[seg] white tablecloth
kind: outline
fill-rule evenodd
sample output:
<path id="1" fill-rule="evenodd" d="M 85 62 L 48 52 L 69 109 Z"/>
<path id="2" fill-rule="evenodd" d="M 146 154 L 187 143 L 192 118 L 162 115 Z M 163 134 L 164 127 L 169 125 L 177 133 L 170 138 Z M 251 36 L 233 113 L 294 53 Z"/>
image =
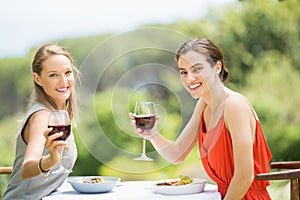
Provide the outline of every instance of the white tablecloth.
<path id="1" fill-rule="evenodd" d="M 68 182 L 65 182 L 58 190 L 58 191 L 53 193 L 49 196 L 43 198 L 43 200 L 87 200 L 131 200 L 146 200 L 153 199 L 157 200 L 178 199 L 201 200 L 219 200 L 221 199 L 220 195 L 217 191 L 216 185 L 206 184 L 204 192 L 199 193 L 195 194 L 183 195 L 169 195 L 155 194 L 151 188 L 155 181 L 125 181 L 120 183 L 111 191 L 106 193 L 92 194 L 84 194 L 76 192 Z"/>

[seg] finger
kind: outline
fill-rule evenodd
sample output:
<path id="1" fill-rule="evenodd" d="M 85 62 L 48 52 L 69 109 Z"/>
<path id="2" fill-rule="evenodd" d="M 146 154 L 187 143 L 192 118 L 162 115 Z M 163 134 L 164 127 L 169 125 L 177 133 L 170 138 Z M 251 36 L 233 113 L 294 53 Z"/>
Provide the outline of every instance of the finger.
<path id="1" fill-rule="evenodd" d="M 130 112 L 129 115 L 129 116 L 132 120 L 131 121 L 131 125 L 134 125 L 132 126 L 136 125 L 135 117 L 136 115 L 135 114 Z"/>
<path id="2" fill-rule="evenodd" d="M 56 140 L 58 141 L 54 141 L 50 143 L 49 144 L 47 147 L 47 148 L 49 151 L 49 152 L 53 154 L 54 153 L 61 152 L 61 148 L 62 149 L 68 145 L 68 143 L 62 140 Z"/>
<path id="3" fill-rule="evenodd" d="M 53 141 L 52 147 L 53 145 L 53 150 L 58 151 L 62 152 L 61 151 L 61 150 L 68 146 L 68 142 L 62 141 L 55 141 L 54 143 Z"/>
<path id="4" fill-rule="evenodd" d="M 134 125 L 132 126 L 136 125 L 136 121 L 135 120 L 131 120 L 131 125 Z"/>
<path id="5" fill-rule="evenodd" d="M 136 115 L 135 114 L 130 112 L 129 114 L 128 114 L 131 119 L 134 119 Z"/>
<path id="6" fill-rule="evenodd" d="M 61 159 L 61 155 L 63 150 L 66 146 L 65 142 L 63 141 L 57 141 L 53 142 L 48 150 L 50 154 L 50 156 L 53 162 L 56 163 L 60 161 Z"/>
<path id="7" fill-rule="evenodd" d="M 52 141 L 62 136 L 63 134 L 63 132 L 58 132 L 53 134 L 49 136 L 48 135 L 48 140 Z"/>
<path id="8" fill-rule="evenodd" d="M 155 118 L 156 121 L 160 120 L 160 116 L 158 115 L 156 115 Z"/>
<path id="9" fill-rule="evenodd" d="M 137 127 L 136 131 L 139 135 L 144 136 L 145 136 L 147 132 L 145 130 L 138 128 Z"/>
<path id="10" fill-rule="evenodd" d="M 51 127 L 49 128 L 47 128 L 44 133 L 44 137 L 46 138 L 50 135 L 48 134 L 54 129 Z"/>
<path id="11" fill-rule="evenodd" d="M 45 145 L 48 149 L 51 148 L 50 146 L 53 142 L 58 141 L 60 140 L 55 140 L 58 138 L 62 136 L 63 134 L 63 132 L 59 132 L 54 134 L 53 134 L 47 137 L 46 140 L 46 144 Z"/>
<path id="12" fill-rule="evenodd" d="M 69 151 L 71 148 L 70 143 L 68 141 L 65 147 L 65 149 Z"/>

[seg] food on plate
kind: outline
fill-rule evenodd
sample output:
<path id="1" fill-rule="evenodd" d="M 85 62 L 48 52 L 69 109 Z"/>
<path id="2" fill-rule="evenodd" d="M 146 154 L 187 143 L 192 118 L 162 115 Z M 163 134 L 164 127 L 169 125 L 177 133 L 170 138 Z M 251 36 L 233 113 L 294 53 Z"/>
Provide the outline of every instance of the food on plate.
<path id="1" fill-rule="evenodd" d="M 171 181 L 158 183 L 155 185 L 160 186 L 177 186 L 186 185 L 192 183 L 193 183 L 193 179 L 187 176 L 184 176 L 180 175 L 180 179 L 178 180 Z"/>
<path id="2" fill-rule="evenodd" d="M 83 183 L 89 184 L 100 183 L 107 182 L 109 181 L 99 177 L 94 177 L 92 178 L 85 178 L 81 181 L 83 181 Z"/>

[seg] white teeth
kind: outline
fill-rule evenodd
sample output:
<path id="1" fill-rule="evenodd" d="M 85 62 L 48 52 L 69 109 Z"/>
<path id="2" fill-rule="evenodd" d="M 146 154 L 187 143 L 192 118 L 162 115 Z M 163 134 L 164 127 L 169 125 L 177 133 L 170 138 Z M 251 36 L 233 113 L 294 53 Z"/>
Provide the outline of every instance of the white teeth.
<path id="1" fill-rule="evenodd" d="M 202 84 L 199 83 L 194 85 L 189 85 L 190 88 L 193 89 L 200 86 Z"/>
<path id="2" fill-rule="evenodd" d="M 60 92 L 64 92 L 67 91 L 67 88 L 58 88 L 57 90 Z"/>

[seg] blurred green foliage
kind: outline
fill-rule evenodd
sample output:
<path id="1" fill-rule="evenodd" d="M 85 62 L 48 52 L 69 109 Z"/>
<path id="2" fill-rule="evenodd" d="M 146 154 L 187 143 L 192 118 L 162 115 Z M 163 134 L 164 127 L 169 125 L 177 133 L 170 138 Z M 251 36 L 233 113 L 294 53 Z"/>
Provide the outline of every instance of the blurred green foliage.
<path id="1" fill-rule="evenodd" d="M 220 8 L 211 8 L 206 17 L 195 21 L 181 21 L 168 25 L 155 25 L 165 28 L 169 28 L 183 33 L 191 37 L 206 37 L 212 40 L 222 49 L 225 56 L 225 62 L 231 73 L 229 87 L 243 93 L 250 101 L 257 112 L 264 130 L 266 138 L 273 155 L 273 160 L 299 160 L 300 156 L 299 148 L 300 144 L 299 126 L 300 122 L 300 94 L 298 86 L 300 79 L 300 8 L 297 0 L 282 1 L 260 0 L 238 1 L 231 5 Z M 79 129 L 73 128 L 78 148 L 78 159 L 75 166 L 73 175 L 88 175 L 95 174 L 120 176 L 123 180 L 144 179 L 158 179 L 192 173 L 202 177 L 206 176 L 201 169 L 201 164 L 196 147 L 185 162 L 177 166 L 173 166 L 167 163 L 155 152 L 152 146 L 148 143 L 146 151 L 155 157 L 156 162 L 150 163 L 131 163 L 133 158 L 119 155 L 119 151 L 105 153 L 109 148 L 100 142 L 108 139 L 115 146 L 125 152 L 132 152 L 139 155 L 141 146 L 141 139 L 136 136 L 130 124 L 128 113 L 133 111 L 134 102 L 139 99 L 149 99 L 159 103 L 164 109 L 161 114 L 168 117 L 163 119 L 160 125 L 161 132 L 170 139 L 175 139 L 187 120 L 195 102 L 191 96 L 189 101 L 182 104 L 173 93 L 187 95 L 177 78 L 172 75 L 155 73 L 149 76 L 171 85 L 174 92 L 158 85 L 139 90 L 128 100 L 127 96 L 133 85 L 128 84 L 115 90 L 112 85 L 106 83 L 116 83 L 125 72 L 133 67 L 153 61 L 169 66 L 175 67 L 174 55 L 165 52 L 159 53 L 150 51 L 128 55 L 117 60 L 112 67 L 105 71 L 105 75 L 99 82 L 94 100 L 94 113 L 81 111 Z M 36 48 L 33 48 L 27 55 L 21 58 L 6 58 L 0 60 L 0 94 L 1 98 L 0 115 L 0 166 L 12 165 L 14 156 L 15 140 L 19 122 L 25 110 L 32 87 L 30 66 Z M 75 59 L 76 65 L 80 66 L 96 46 L 112 35 L 104 35 L 52 41 L 68 47 Z M 129 164 L 132 169 L 153 168 L 158 169 L 141 174 L 122 171 L 110 166 L 125 166 Z M 7 182 L 8 176 L 0 176 L 0 194 L 2 194 Z M 114 51 L 119 46 L 112 46 L 106 49 L 107 54 Z M 180 104 L 185 107 L 188 112 L 180 111 Z M 111 101 L 117 93 L 118 97 L 116 103 Z M 103 151 L 101 155 L 90 153 L 95 151 Z M 117 119 L 114 112 L 122 113 Z M 81 101 L 87 101 L 83 95 Z M 98 124 L 92 121 L 96 117 Z M 100 126 L 104 134 L 99 133 Z M 106 80 L 116 80 L 110 82 Z"/>

